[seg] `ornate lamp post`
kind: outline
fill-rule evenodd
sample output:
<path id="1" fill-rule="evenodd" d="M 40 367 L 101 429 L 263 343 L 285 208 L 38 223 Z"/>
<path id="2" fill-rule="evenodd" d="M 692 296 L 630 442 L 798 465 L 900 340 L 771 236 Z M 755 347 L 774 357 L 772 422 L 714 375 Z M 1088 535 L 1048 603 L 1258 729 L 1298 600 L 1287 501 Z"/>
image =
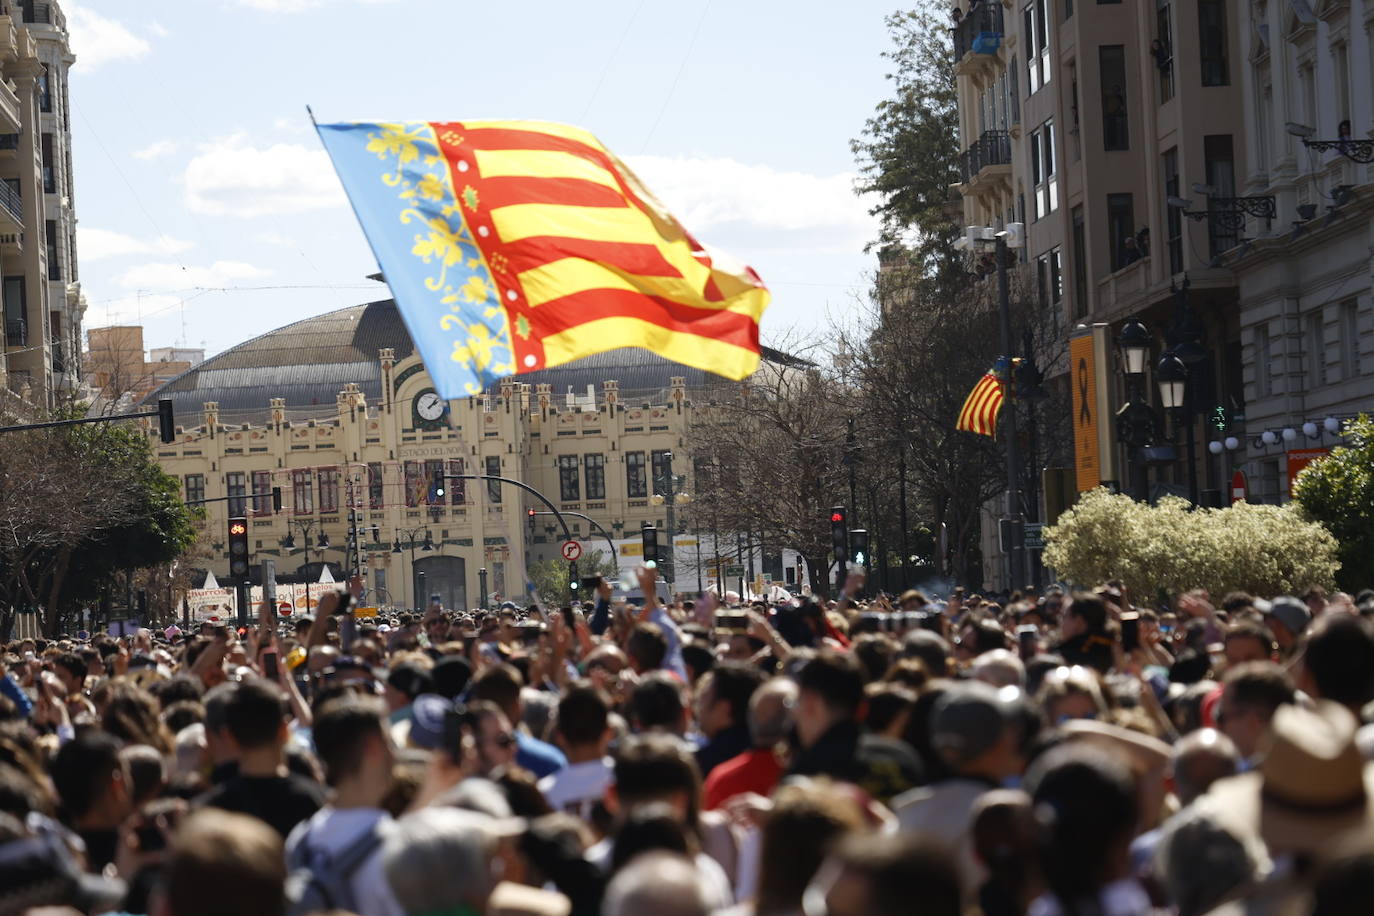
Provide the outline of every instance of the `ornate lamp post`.
<path id="1" fill-rule="evenodd" d="M 415 553 L 417 546 L 423 551 L 428 552 L 434 550 L 434 545 L 431 532 L 423 526 L 411 529 L 397 529 L 397 536 L 393 544 L 393 554 L 400 555 L 405 547 L 410 553 L 412 580 L 412 608 L 419 609 L 423 607 L 421 603 L 423 588 L 423 574 L 417 574 L 415 564 Z M 422 542 L 419 538 L 423 534 Z"/>
<path id="2" fill-rule="evenodd" d="M 666 515 L 668 534 L 667 562 L 659 565 L 665 581 L 671 585 L 675 582 L 675 554 L 674 541 L 678 531 L 675 512 L 677 506 L 685 506 L 690 503 L 692 496 L 678 489 L 686 479 L 685 475 L 677 474 L 671 470 L 672 453 L 668 452 L 667 457 L 669 463 L 667 472 L 654 481 L 655 491 L 649 500 L 653 506 L 666 506 Z"/>
<path id="3" fill-rule="evenodd" d="M 1148 500 L 1148 465 L 1144 456 L 1144 449 L 1154 443 L 1156 419 L 1153 411 L 1145 401 L 1143 379 L 1153 339 L 1147 327 L 1138 319 L 1133 318 L 1127 321 L 1118 335 L 1117 341 L 1121 357 L 1121 368 L 1127 382 L 1127 401 L 1117 413 L 1118 438 L 1129 448 L 1136 465 L 1136 472 L 1132 474 L 1133 497 L 1142 501 Z"/>

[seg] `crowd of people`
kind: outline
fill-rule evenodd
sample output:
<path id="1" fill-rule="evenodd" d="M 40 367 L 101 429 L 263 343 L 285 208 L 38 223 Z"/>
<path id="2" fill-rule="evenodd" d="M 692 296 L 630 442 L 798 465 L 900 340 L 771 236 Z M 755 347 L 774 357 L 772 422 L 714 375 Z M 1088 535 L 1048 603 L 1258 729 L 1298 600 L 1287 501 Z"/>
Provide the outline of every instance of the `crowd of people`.
<path id="1" fill-rule="evenodd" d="M 1370 913 L 1374 902 L 1374 726 L 1363 726 L 1374 691 L 1374 592 L 1269 597 L 1191 592 L 1164 606 L 1137 599 L 1116 582 L 1074 592 L 864 596 L 858 575 L 837 598 L 721 608 L 709 594 L 663 606 L 650 569 L 639 571 L 643 605 L 619 601 L 605 581 L 585 606 L 462 611 L 439 606 L 383 618 L 356 618 L 348 591 L 326 594 L 313 617 L 265 619 L 239 631 L 218 621 L 119 638 L 15 640 L 0 655 L 0 914 L 121 914 L 168 916 L 481 916 L 485 914 L 815 916 L 1129 916 L 1220 913 Z"/>

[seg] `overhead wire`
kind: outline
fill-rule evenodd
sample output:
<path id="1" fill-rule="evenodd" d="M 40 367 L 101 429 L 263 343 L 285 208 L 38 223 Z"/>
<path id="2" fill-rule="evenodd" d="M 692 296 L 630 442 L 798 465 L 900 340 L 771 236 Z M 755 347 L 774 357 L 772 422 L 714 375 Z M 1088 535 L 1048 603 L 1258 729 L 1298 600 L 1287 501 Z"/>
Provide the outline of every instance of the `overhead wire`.
<path id="1" fill-rule="evenodd" d="M 710 8 L 712 0 L 706 0 L 678 69 L 664 99 L 663 103 L 645 139 L 641 153 L 647 152 L 650 143 L 671 101 L 691 56 Z"/>

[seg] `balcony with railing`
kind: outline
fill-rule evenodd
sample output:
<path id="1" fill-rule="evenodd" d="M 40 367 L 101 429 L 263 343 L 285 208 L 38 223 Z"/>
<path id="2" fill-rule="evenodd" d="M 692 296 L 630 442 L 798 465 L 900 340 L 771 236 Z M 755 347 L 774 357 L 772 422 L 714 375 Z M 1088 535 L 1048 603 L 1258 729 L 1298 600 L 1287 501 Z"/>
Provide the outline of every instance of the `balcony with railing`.
<path id="1" fill-rule="evenodd" d="M 964 184 L 971 184 L 987 176 L 984 173 L 991 169 L 1001 169 L 1009 178 L 1011 165 L 1011 135 L 1006 131 L 993 130 L 983 132 L 979 139 L 963 153 L 961 159 Z"/>
<path id="2" fill-rule="evenodd" d="M 16 137 L 14 149 L 18 149 L 18 141 L 17 132 L 21 130 L 22 125 L 20 101 L 12 81 L 0 78 L 0 118 L 3 118 L 3 126 L 6 133 L 16 132 Z"/>
<path id="3" fill-rule="evenodd" d="M 5 339 L 7 347 L 22 347 L 27 346 L 27 323 L 25 319 L 19 318 L 7 318 L 5 322 Z"/>
<path id="4" fill-rule="evenodd" d="M 954 59 L 956 67 L 965 64 L 970 55 L 976 57 L 995 58 L 1001 45 L 1004 33 L 1003 10 L 999 0 L 982 0 L 954 28 Z"/>
<path id="5" fill-rule="evenodd" d="M 23 202 L 20 193 L 6 181 L 0 181 L 0 232 L 11 228 L 16 231 L 22 231 L 23 225 Z M 3 225 L 6 219 L 13 221 L 13 227 Z"/>

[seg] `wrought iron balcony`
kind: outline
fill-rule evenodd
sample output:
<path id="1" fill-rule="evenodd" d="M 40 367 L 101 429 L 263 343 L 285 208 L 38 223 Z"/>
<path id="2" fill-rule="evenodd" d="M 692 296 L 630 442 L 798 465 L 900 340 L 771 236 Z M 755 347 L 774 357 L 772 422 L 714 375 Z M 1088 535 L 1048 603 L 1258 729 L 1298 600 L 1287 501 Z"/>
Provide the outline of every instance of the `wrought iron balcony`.
<path id="1" fill-rule="evenodd" d="M 997 54 L 1004 32 L 1002 6 L 995 0 L 983 0 L 958 23 L 954 30 L 954 58 L 957 63 L 968 54 Z"/>
<path id="2" fill-rule="evenodd" d="M 10 347 L 27 346 L 27 322 L 23 319 L 12 319 L 5 320 L 6 345 Z"/>
<path id="3" fill-rule="evenodd" d="M 0 204 L 13 218 L 17 222 L 22 224 L 23 218 L 23 205 L 21 195 L 6 182 L 0 181 Z"/>
<path id="4" fill-rule="evenodd" d="M 990 166 L 1011 165 L 1011 144 L 1009 132 L 1003 131 L 985 131 L 978 140 L 963 153 L 961 158 L 964 184 L 977 177 L 982 170 Z"/>
<path id="5" fill-rule="evenodd" d="M 1346 138 L 1331 140 L 1312 140 L 1303 138 L 1302 143 L 1309 149 L 1320 152 L 1327 151 L 1335 151 L 1357 163 L 1364 164 L 1374 163 L 1374 140 Z"/>

